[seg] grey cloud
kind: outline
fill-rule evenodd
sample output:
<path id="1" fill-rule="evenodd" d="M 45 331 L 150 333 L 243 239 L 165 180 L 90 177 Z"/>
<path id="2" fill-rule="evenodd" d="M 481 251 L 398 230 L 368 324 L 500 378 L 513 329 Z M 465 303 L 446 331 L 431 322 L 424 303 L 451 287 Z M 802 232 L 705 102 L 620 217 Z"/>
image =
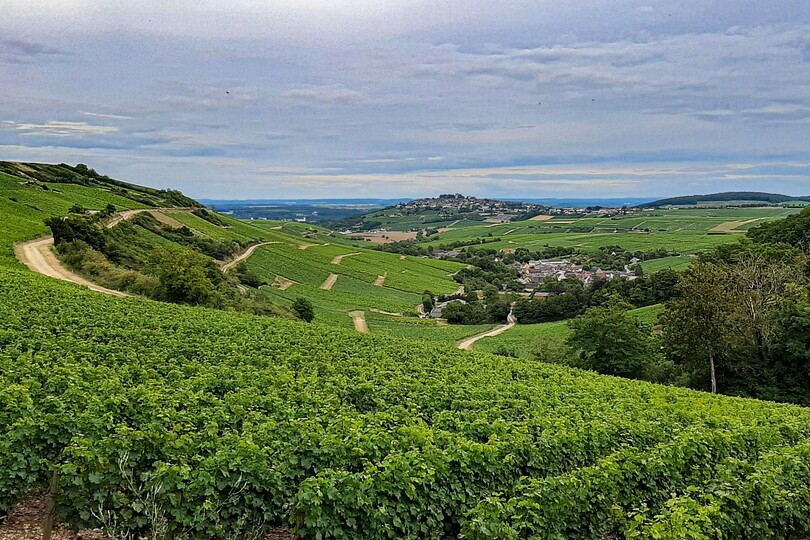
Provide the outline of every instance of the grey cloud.
<path id="1" fill-rule="evenodd" d="M 293 88 L 281 93 L 281 97 L 292 100 L 306 103 L 354 105 L 368 101 L 361 93 L 341 86 L 322 86 L 308 85 L 300 87 Z"/>

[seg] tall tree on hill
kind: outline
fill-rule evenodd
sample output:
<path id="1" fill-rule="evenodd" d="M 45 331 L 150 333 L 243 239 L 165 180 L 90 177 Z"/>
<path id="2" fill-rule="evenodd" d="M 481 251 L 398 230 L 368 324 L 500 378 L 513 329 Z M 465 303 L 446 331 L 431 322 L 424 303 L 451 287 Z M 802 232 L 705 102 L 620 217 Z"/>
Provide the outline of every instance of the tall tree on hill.
<path id="1" fill-rule="evenodd" d="M 713 260 L 702 260 L 695 263 L 683 274 L 680 284 L 680 296 L 669 303 L 662 318 L 664 341 L 668 354 L 673 360 L 691 367 L 698 373 L 708 368 L 712 391 L 717 392 L 719 371 L 729 380 L 730 390 L 739 391 L 745 386 L 751 386 L 756 374 L 770 369 L 772 361 L 770 354 L 773 345 L 783 330 L 780 324 L 780 314 L 800 296 L 801 286 L 806 280 L 794 252 L 742 244 L 733 250 L 719 250 Z"/>
<path id="2" fill-rule="evenodd" d="M 667 304 L 667 308 L 662 316 L 663 342 L 669 356 L 699 371 L 703 371 L 703 365 L 708 367 L 712 393 L 717 393 L 717 365 L 725 351 L 727 353 L 731 339 L 728 322 L 730 312 L 730 301 L 724 293 L 724 287 L 728 280 L 725 269 L 716 264 L 704 262 L 696 262 L 684 273 L 680 283 L 681 295 Z"/>
<path id="3" fill-rule="evenodd" d="M 590 308 L 581 316 L 569 322 L 572 333 L 567 342 L 570 347 L 579 352 L 583 367 L 605 374 L 634 378 L 641 378 L 646 364 L 652 362 L 656 355 L 655 344 L 650 328 L 643 324 L 627 313 L 631 306 L 616 296 L 609 301 L 597 307 Z"/>

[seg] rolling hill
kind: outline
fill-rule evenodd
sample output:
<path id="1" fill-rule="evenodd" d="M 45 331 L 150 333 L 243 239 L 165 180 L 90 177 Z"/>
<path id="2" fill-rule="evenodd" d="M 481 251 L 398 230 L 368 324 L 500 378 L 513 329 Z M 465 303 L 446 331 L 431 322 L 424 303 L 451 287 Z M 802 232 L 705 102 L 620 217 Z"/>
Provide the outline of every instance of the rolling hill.
<path id="1" fill-rule="evenodd" d="M 636 208 L 659 208 L 669 206 L 695 206 L 700 204 L 717 203 L 753 203 L 780 204 L 788 202 L 810 202 L 810 196 L 800 197 L 795 197 L 778 194 L 759 192 L 723 192 L 710 194 L 682 196 L 662 199 L 637 205 Z"/>
<path id="2" fill-rule="evenodd" d="M 13 244 L 47 233 L 43 218 L 64 213 L 74 203 L 101 210 L 110 202 L 121 208 L 146 206 L 96 186 L 42 190 L 6 173 L 0 175 L 0 361 L 0 511 L 60 478 L 55 507 L 66 524 L 159 538 L 255 538 L 284 526 L 304 539 L 597 538 L 768 538 L 810 533 L 810 411 L 799 407 L 708 394 L 597 375 L 583 371 L 456 349 L 451 345 L 356 333 L 351 330 L 236 312 L 105 295 L 30 272 L 13 258 Z M 283 243 L 288 231 L 233 221 L 222 227 L 187 212 L 174 216 L 200 232 Z M 321 272 L 350 246 L 295 249 L 296 258 L 314 249 L 312 266 Z M 370 279 L 373 260 L 359 255 L 340 260 L 354 280 Z M 418 279 L 435 280 L 427 270 L 423 277 L 401 279 L 399 292 L 420 286 Z M 289 246 L 265 258 L 292 257 Z M 305 258 L 291 260 L 290 271 L 298 271 Z"/>

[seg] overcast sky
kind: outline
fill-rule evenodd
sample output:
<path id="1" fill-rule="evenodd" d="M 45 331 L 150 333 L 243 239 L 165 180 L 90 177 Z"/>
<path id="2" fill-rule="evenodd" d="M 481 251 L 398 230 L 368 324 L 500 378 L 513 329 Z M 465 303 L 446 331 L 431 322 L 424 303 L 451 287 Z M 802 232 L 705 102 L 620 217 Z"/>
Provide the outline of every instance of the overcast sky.
<path id="1" fill-rule="evenodd" d="M 161 187 L 176 187 L 195 197 L 228 198 L 414 197 L 449 192 L 502 197 L 642 197 L 744 189 L 810 195 L 810 7 L 805 0 L 228 0 L 0 0 L 0 159 L 84 163 L 115 178 Z"/>

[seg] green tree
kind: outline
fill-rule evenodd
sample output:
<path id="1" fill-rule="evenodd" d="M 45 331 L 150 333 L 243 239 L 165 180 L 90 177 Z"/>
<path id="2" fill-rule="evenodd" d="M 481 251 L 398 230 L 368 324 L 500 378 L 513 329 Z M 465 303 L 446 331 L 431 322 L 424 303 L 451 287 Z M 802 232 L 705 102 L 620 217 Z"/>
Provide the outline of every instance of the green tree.
<path id="1" fill-rule="evenodd" d="M 66 216 L 60 217 L 55 216 L 47 219 L 43 222 L 51 229 L 54 239 L 54 243 L 57 247 L 64 242 L 72 242 L 78 240 L 82 241 L 89 245 L 94 249 L 102 251 L 106 243 L 105 232 L 98 224 L 95 216 L 83 214 L 78 214 L 74 213 Z"/>
<path id="2" fill-rule="evenodd" d="M 724 285 L 729 281 L 724 267 L 712 263 L 696 262 L 683 275 L 680 282 L 680 296 L 667 304 L 665 313 L 661 317 L 663 336 L 663 342 L 669 356 L 699 373 L 708 372 L 712 393 L 717 393 L 717 367 L 732 346 L 733 339 L 728 322 L 730 315 L 730 302 L 724 290 Z"/>
<path id="3" fill-rule="evenodd" d="M 224 277 L 219 269 L 212 259 L 190 249 L 166 248 L 157 249 L 150 257 L 149 271 L 159 279 L 162 296 L 166 301 L 196 305 L 215 305 L 218 299 L 217 284 L 223 281 Z"/>
<path id="4" fill-rule="evenodd" d="M 690 368 L 696 376 L 695 384 L 708 375 L 712 392 L 717 392 L 722 377 L 725 392 L 737 392 L 757 386 L 756 377 L 771 364 L 770 350 L 780 334 L 779 314 L 795 300 L 805 279 L 794 253 L 742 244 L 736 248 L 723 247 L 714 254 L 694 263 L 682 275 L 679 286 L 679 296 L 667 304 L 666 310 L 661 319 L 665 349 L 671 359 Z"/>
<path id="5" fill-rule="evenodd" d="M 604 374 L 635 378 L 643 377 L 644 366 L 656 357 L 655 341 L 650 328 L 627 313 L 631 306 L 617 297 L 600 306 L 588 309 L 585 313 L 568 323 L 572 333 L 567 342 L 570 347 L 579 352 L 582 367 Z"/>
<path id="6" fill-rule="evenodd" d="M 314 307 L 311 301 L 303 297 L 297 297 L 292 305 L 292 309 L 298 318 L 307 322 L 312 322 L 315 317 Z"/>

